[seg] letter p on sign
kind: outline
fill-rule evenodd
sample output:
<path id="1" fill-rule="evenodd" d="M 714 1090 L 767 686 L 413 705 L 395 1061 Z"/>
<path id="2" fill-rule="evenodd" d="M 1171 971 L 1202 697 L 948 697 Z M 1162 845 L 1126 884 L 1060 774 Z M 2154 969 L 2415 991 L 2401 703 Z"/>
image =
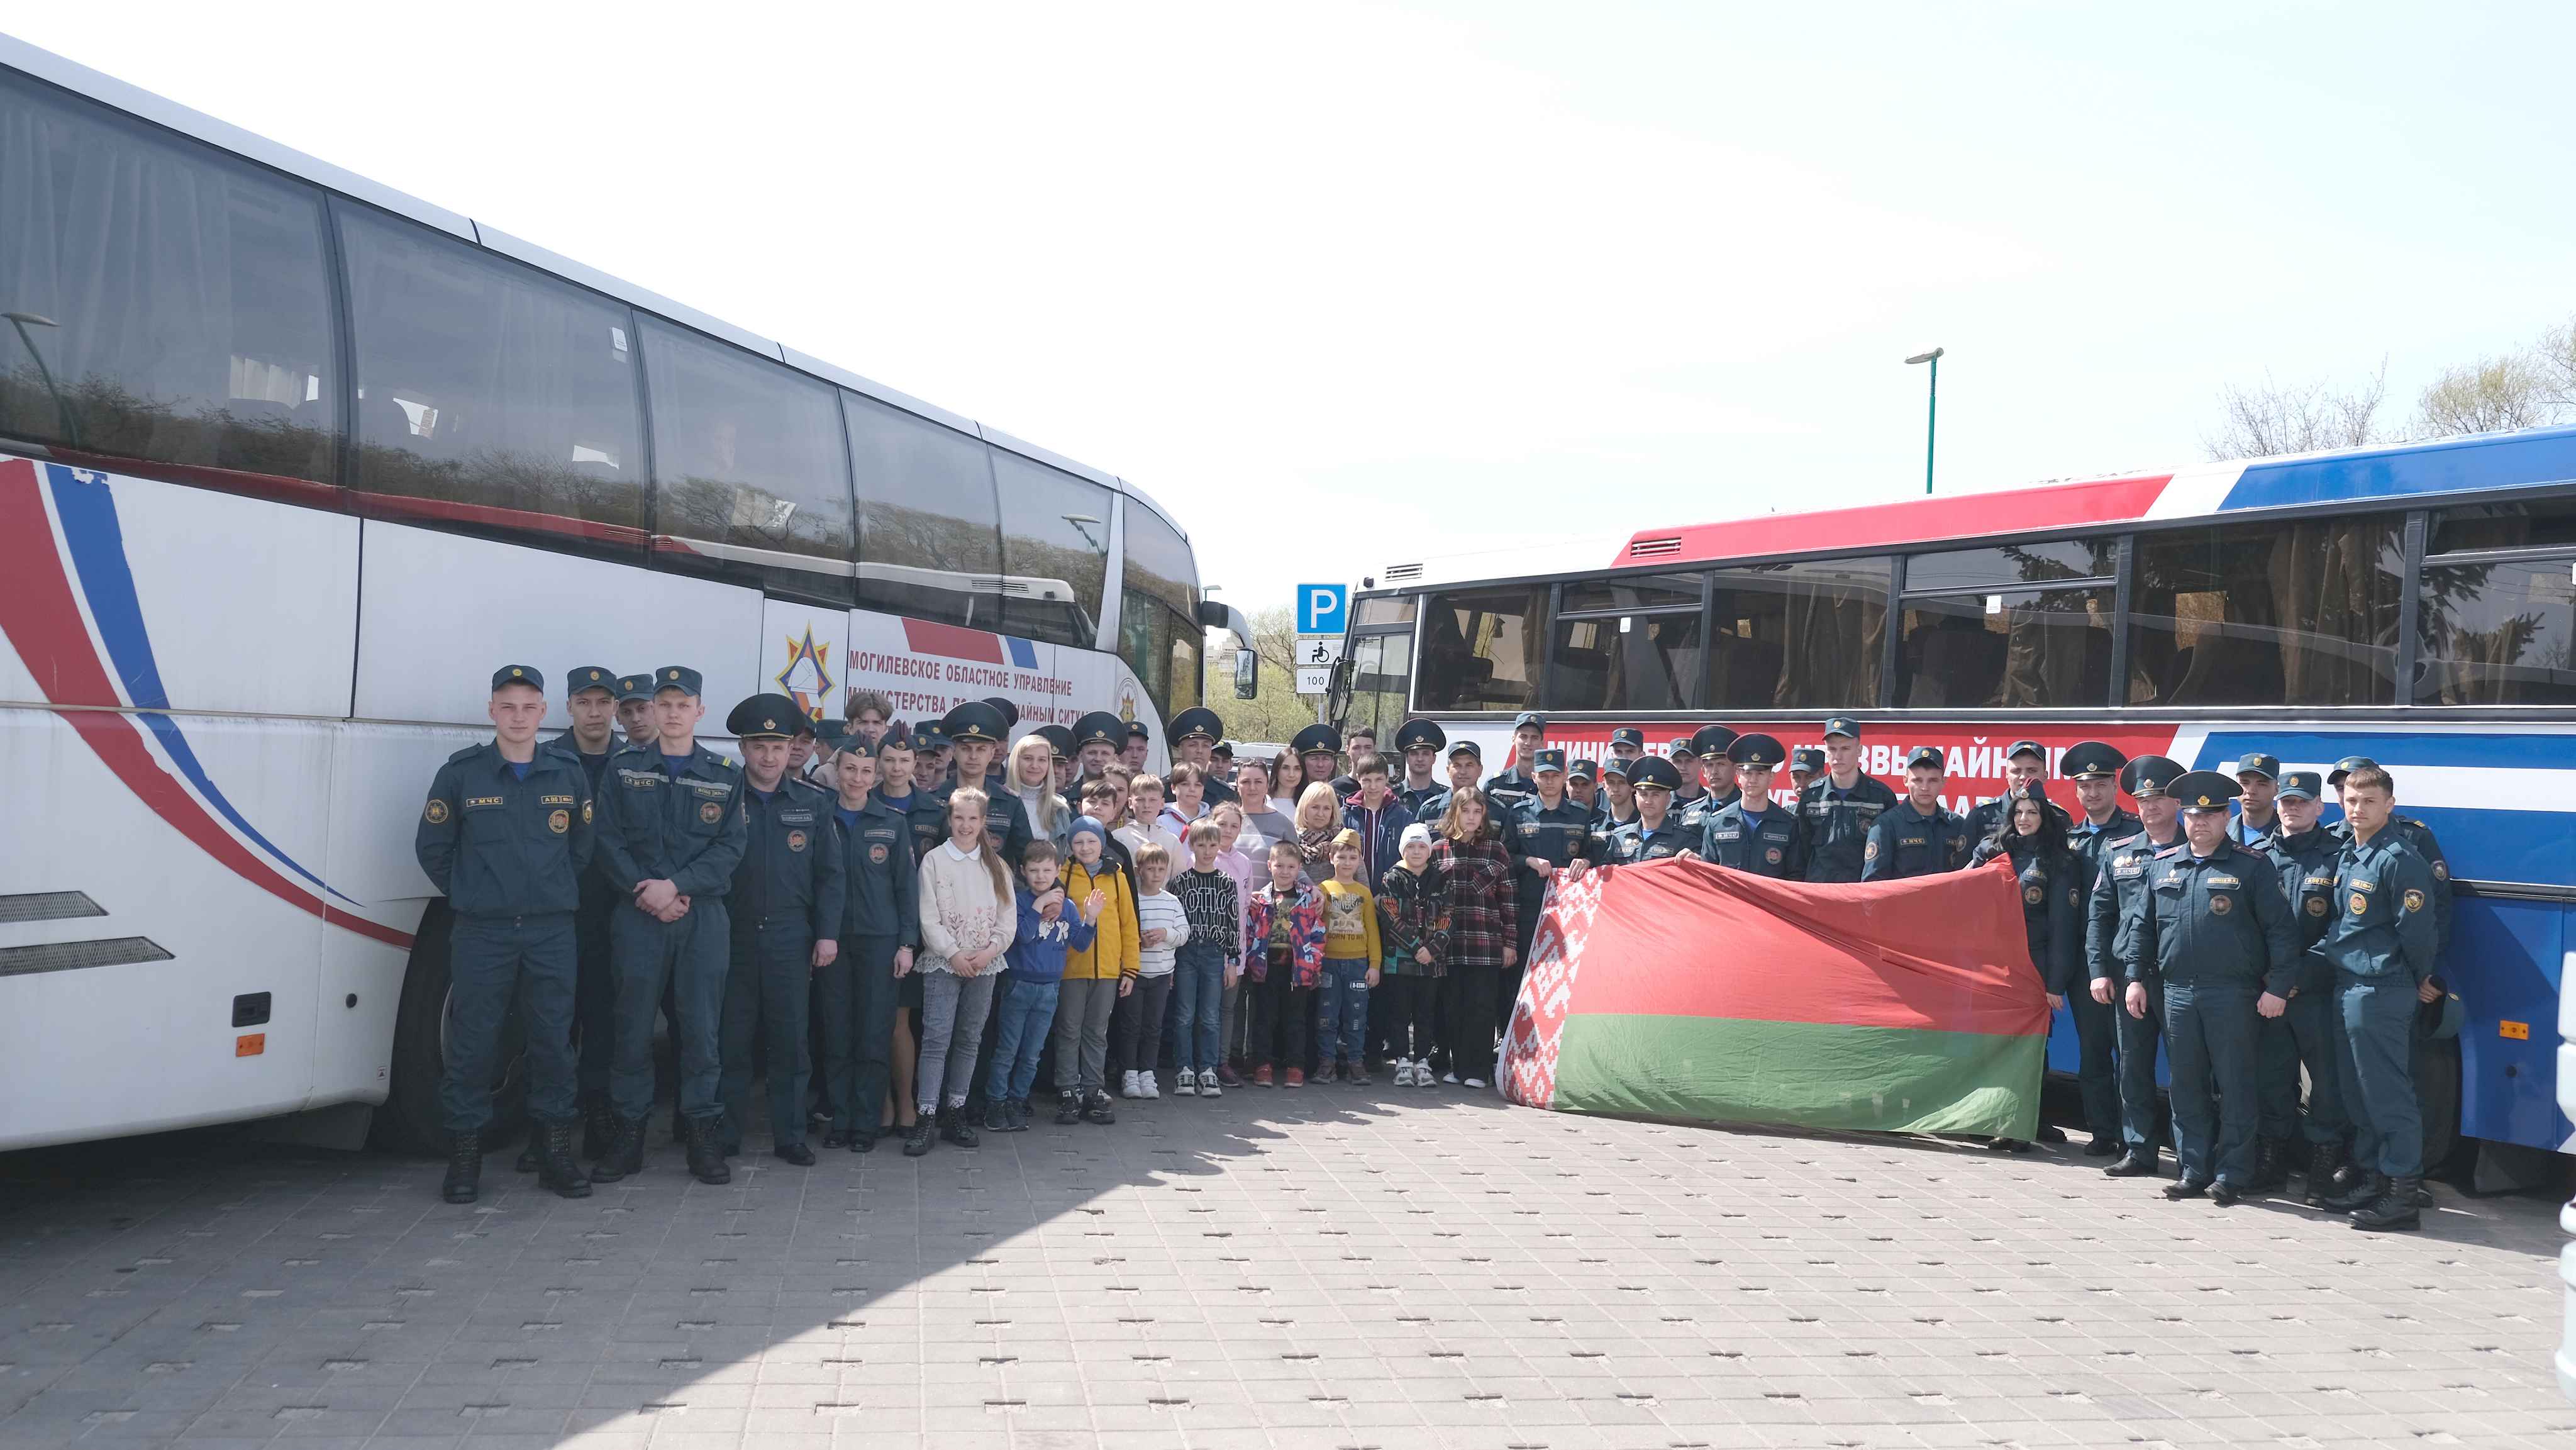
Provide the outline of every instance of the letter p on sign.
<path id="1" fill-rule="evenodd" d="M 1349 585 L 1337 584 L 1300 584 L 1297 593 L 1297 634 L 1342 634 L 1346 627 Z"/>

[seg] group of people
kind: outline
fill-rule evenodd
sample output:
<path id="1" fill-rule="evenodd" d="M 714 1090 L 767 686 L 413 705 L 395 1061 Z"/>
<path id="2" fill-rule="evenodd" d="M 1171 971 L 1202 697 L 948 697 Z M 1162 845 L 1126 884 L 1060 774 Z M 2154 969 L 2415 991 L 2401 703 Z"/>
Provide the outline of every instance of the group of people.
<path id="1" fill-rule="evenodd" d="M 2053 1004 L 2073 1002 L 2090 1147 L 2120 1177 L 2158 1172 L 2156 1037 L 2172 1057 L 2176 1197 L 2236 1198 L 2284 1186 L 2303 1138 L 2309 1196 L 2372 1228 L 2414 1225 L 2422 1146 L 2408 1063 L 2414 1003 L 2441 1000 L 2434 967 L 2448 913 L 2447 872 L 2428 830 L 2393 813 L 2394 779 L 2367 759 L 2336 768 L 2346 821 L 2319 828 L 2320 782 L 2256 754 L 2232 778 L 2088 742 L 2065 753 L 2084 819 L 2047 800 L 2043 747 L 2014 745 L 2008 793 L 1962 816 L 1942 807 L 1942 752 L 1911 752 L 1905 798 L 1859 770 L 1860 723 L 1828 718 L 1822 746 L 1788 754 L 1774 736 L 1708 726 L 1652 755 L 1638 730 L 1613 731 L 1608 761 L 1568 760 L 1535 712 L 1517 718 L 1505 768 L 1487 776 L 1479 745 L 1415 718 L 1382 756 L 1372 734 L 1311 727 L 1273 757 L 1236 760 L 1211 709 L 1176 715 L 1168 774 L 1147 773 L 1145 728 L 1104 711 L 1022 733 L 1009 700 L 972 701 L 908 727 L 873 695 L 818 724 L 784 695 L 753 695 L 726 717 L 741 763 L 699 744 L 700 676 L 683 666 L 625 678 L 584 666 L 566 680 L 570 731 L 539 743 L 548 697 L 535 667 L 505 666 L 492 680 L 493 742 L 456 753 L 434 779 L 418 830 L 418 857 L 451 906 L 452 985 L 441 1109 L 452 1138 L 446 1198 L 475 1199 L 506 1012 L 524 1013 L 533 1133 L 519 1166 L 567 1197 L 642 1170 L 660 1021 L 677 1049 L 675 1132 L 696 1178 L 722 1183 L 751 1126 L 751 1084 L 764 1059 L 773 1155 L 811 1165 L 810 1123 L 828 1148 L 866 1151 L 892 1131 L 911 1155 L 1026 1128 L 1043 1078 L 1060 1124 L 1114 1122 L 1114 1099 L 1326 1082 L 1486 1086 L 1551 877 L 1687 854 L 1767 876 L 1827 883 L 1892 879 L 2008 861 L 2022 888 L 2032 958 Z"/>

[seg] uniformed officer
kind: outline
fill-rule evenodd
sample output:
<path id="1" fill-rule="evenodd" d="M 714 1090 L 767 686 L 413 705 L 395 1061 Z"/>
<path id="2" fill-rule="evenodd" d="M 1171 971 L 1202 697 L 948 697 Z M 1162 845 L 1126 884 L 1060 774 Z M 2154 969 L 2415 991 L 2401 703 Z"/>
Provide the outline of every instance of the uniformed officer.
<path id="1" fill-rule="evenodd" d="M 1698 728 L 1689 739 L 1689 755 L 1697 761 L 1695 775 L 1686 778 L 1686 783 L 1695 782 L 1700 787 L 1695 797 L 1685 800 L 1677 795 L 1674 809 L 1688 829 L 1704 830 L 1708 815 L 1740 799 L 1734 764 L 1726 753 L 1738 735 L 1732 728 L 1713 724 Z"/>
<path id="2" fill-rule="evenodd" d="M 2178 806 L 2166 789 L 2186 771 L 2169 757 L 2150 754 L 2128 760 L 2116 782 L 2137 800 L 2140 830 L 2098 847 L 2099 872 L 2086 897 L 2086 958 L 2092 998 L 2113 1011 L 2117 1053 L 2117 1093 L 2123 1156 L 2102 1171 L 2113 1177 L 2154 1175 L 2158 1170 L 2159 1096 L 2155 1076 L 2158 1043 L 2163 1030 L 2162 985 L 2152 960 L 2141 960 L 2146 1006 L 2132 1011 L 2126 1001 L 2134 903 L 2143 895 L 2153 855 L 2181 840 Z"/>
<path id="3" fill-rule="evenodd" d="M 1451 794 L 1458 788 L 1477 786 L 1482 764 L 1480 747 L 1471 739 L 1460 739 L 1449 744 L 1447 754 L 1450 789 L 1428 798 L 1416 819 L 1432 825 L 1436 831 L 1446 814 Z M 1507 852 L 1518 857 L 1519 828 L 1513 812 L 1489 808 L 1489 815 Z"/>
<path id="4" fill-rule="evenodd" d="M 1213 766 L 1213 748 L 1225 731 L 1221 718 L 1210 708 L 1199 706 L 1184 710 L 1174 717 L 1170 727 L 1175 753 L 1180 761 L 1194 766 L 1201 772 L 1204 782 L 1202 799 L 1206 809 L 1211 811 L 1220 804 L 1241 802 L 1228 780 L 1219 775 Z"/>
<path id="5" fill-rule="evenodd" d="M 1021 713 L 1017 704 L 1007 696 L 986 697 L 980 702 L 995 710 L 1002 720 L 1005 736 L 1020 723 Z"/>
<path id="6" fill-rule="evenodd" d="M 1512 757 L 1506 768 L 1489 778 L 1482 788 L 1492 802 L 1497 815 L 1503 815 L 1537 794 L 1534 772 L 1536 754 L 1544 742 L 1547 723 L 1543 715 L 1535 711 L 1524 711 L 1516 717 L 1512 734 Z"/>
<path id="7" fill-rule="evenodd" d="M 1879 814 L 1896 804 L 1896 794 L 1883 782 L 1860 771 L 1860 724 L 1850 716 L 1829 717 L 1824 728 L 1827 770 L 1798 796 L 1809 850 L 1804 878 L 1811 882 L 1844 883 L 1862 880 L 1865 847 Z"/>
<path id="8" fill-rule="evenodd" d="M 1801 814 L 1778 806 L 1769 796 L 1774 775 L 1786 756 L 1780 742 L 1769 734 L 1755 733 L 1738 736 L 1728 749 L 1742 791 L 1737 801 L 1707 816 L 1700 851 L 1704 858 L 1717 864 L 1763 876 L 1796 881 L 1806 879 L 1807 845 Z"/>
<path id="9" fill-rule="evenodd" d="M 1125 726 L 1121 752 L 1121 759 L 1131 773 L 1144 773 L 1150 753 L 1150 729 L 1140 720 L 1130 720 Z"/>
<path id="10" fill-rule="evenodd" d="M 1953 871 L 1966 865 L 1976 843 L 1968 837 L 1965 818 L 1943 807 L 1939 794 L 1946 779 L 1944 754 L 1935 746 L 1920 746 L 1909 752 L 1905 762 L 1909 795 L 1877 816 L 1865 846 L 1861 881 L 1898 880 Z"/>
<path id="11" fill-rule="evenodd" d="M 2048 759 L 2045 747 L 2032 739 L 2014 742 L 2007 750 L 2005 794 L 1982 803 L 1966 814 L 1975 839 L 1984 840 L 1993 836 L 2007 809 L 2012 791 L 2045 786 Z M 2071 820 L 2067 812 L 2052 801 L 2048 808 L 2063 830 L 2071 830 Z"/>
<path id="12" fill-rule="evenodd" d="M 954 781 L 954 748 L 941 720 L 916 722 L 912 733 L 916 751 L 915 784 L 920 791 L 935 791 L 946 787 Z"/>
<path id="13" fill-rule="evenodd" d="M 1633 772 L 1636 814 L 1632 821 L 1610 827 L 1603 843 L 1606 848 L 1600 859 L 1613 864 L 1628 864 L 1698 853 L 1700 839 L 1671 812 L 1672 797 L 1679 783 L 1679 773 L 1667 759 L 1643 757 L 1632 766 L 1619 767 Z"/>
<path id="14" fill-rule="evenodd" d="M 2128 757 L 2102 741 L 2083 741 L 2069 747 L 2060 760 L 2061 771 L 2072 778 L 2080 809 L 2067 829 L 2068 849 L 2077 859 L 2078 921 L 2090 924 L 2092 895 L 2100 878 L 2108 847 L 2143 830 L 2139 817 L 2119 807 L 2119 775 Z M 2123 1151 L 2116 1049 L 2121 1008 L 2098 998 L 2088 986 L 2069 994 L 2068 1008 L 2079 1046 L 2078 1086 L 2089 1137 L 2086 1156 L 2111 1156 Z M 2097 976 L 2088 956 L 2085 977 Z"/>
<path id="15" fill-rule="evenodd" d="M 2257 1171 L 2259 1189 L 2269 1192 L 2283 1187 L 2295 1162 L 2305 1166 L 2311 1207 L 2332 1192 L 2349 1126 L 2342 1103 L 2340 1070 L 2334 1026 L 2334 970 L 2317 948 L 2332 924 L 2340 843 L 2318 826 L 2323 785 L 2316 771 L 2288 771 L 2279 776 L 2275 801 L 2279 829 L 2266 836 L 2260 849 L 2272 860 L 2298 931 L 2301 951 L 2298 977 L 2283 1016 L 2262 1020 L 2258 1029 L 2258 1084 L 2262 1138 Z M 2304 1116 L 2300 1109 L 2300 1069 L 2304 1062 L 2311 1087 Z M 2294 1140 L 2301 1139 L 2304 1157 L 2294 1157 Z"/>
<path id="16" fill-rule="evenodd" d="M 1533 795 L 1507 808 L 1514 821 L 1519 842 L 1514 847 L 1517 930 L 1515 965 L 1504 969 L 1498 992 L 1497 1031 L 1507 1028 L 1523 970 L 1551 879 L 1575 860 L 1590 860 L 1593 817 L 1590 808 L 1576 803 L 1567 794 L 1566 751 L 1546 747 L 1533 753 Z"/>
<path id="17" fill-rule="evenodd" d="M 2162 1191 L 2171 1200 L 2207 1194 L 2224 1207 L 2251 1191 L 2259 1117 L 2254 1039 L 2257 1019 L 2280 1016 L 2296 981 L 2298 948 L 2290 910 L 2270 860 L 2227 839 L 2228 805 L 2240 787 L 2216 771 L 2194 771 L 2179 777 L 2169 789 L 2181 804 L 2185 842 L 2158 851 L 2148 863 L 2146 888 L 2132 905 L 2131 955 L 2124 961 L 2126 1010 L 2140 1012 L 2146 1008 L 2145 964 L 2152 962 L 2162 978 L 2171 1101 L 2180 1178 Z"/>
<path id="18" fill-rule="evenodd" d="M 1073 730 L 1067 725 L 1051 723 L 1038 727 L 1036 732 L 1048 741 L 1054 758 L 1054 782 L 1057 792 L 1067 798 L 1068 810 L 1075 804 L 1070 793 L 1081 775 L 1079 753 Z"/>
<path id="19" fill-rule="evenodd" d="M 1829 768 L 1825 751 L 1819 746 L 1801 746 L 1792 751 L 1790 762 L 1791 789 L 1803 795 L 1808 785 Z"/>
<path id="20" fill-rule="evenodd" d="M 2334 898 L 2342 904 L 2319 948 L 2334 968 L 2342 1100 L 2353 1121 L 2355 1174 L 2348 1188 L 2323 1200 L 2325 1208 L 2351 1213 L 2354 1227 L 2375 1230 L 2416 1229 L 2422 1166 L 2421 1116 L 2411 1073 L 2413 1025 L 2418 1003 L 2437 999 L 2438 934 L 2431 913 L 2446 883 L 2396 827 L 2393 773 L 2371 763 L 2337 766 L 2348 834 L 2338 855 Z"/>
<path id="21" fill-rule="evenodd" d="M 2275 803 L 2281 766 L 2279 760 L 2271 754 L 2257 751 L 2245 753 L 2237 763 L 2235 774 L 2241 793 L 2229 823 L 2228 834 L 2231 840 L 2250 849 L 2260 849 L 2264 840 L 2280 828 Z"/>
<path id="22" fill-rule="evenodd" d="M 1630 727 L 1619 727 L 1611 732 L 1608 750 L 1610 759 L 1624 765 L 1632 765 L 1644 755 L 1644 736 L 1641 730 Z"/>
<path id="23" fill-rule="evenodd" d="M 1639 763 L 1624 762 L 1614 757 L 1600 766 L 1599 812 L 1594 831 L 1596 842 L 1601 844 L 1600 859 L 1609 860 L 1608 842 L 1614 832 L 1639 818 L 1632 776 Z M 1696 849 L 1697 831 L 1677 813 L 1670 810 L 1670 798 L 1666 796 L 1667 815 L 1675 827 L 1689 833 Z"/>
<path id="24" fill-rule="evenodd" d="M 2435 834 L 2426 822 L 2414 817 L 2392 811 L 2390 828 L 2427 864 L 2435 881 L 2430 901 L 2436 934 L 2435 983 L 2439 982 L 2439 962 L 2446 953 L 2451 936 L 2453 897 L 2447 860 Z M 2349 774 L 2362 768 L 2377 768 L 2389 773 L 2369 756 L 2348 756 L 2338 761 L 2325 777 L 2329 792 L 2340 792 Z M 2327 828 L 2341 842 L 2350 840 L 2352 830 L 2348 814 Z"/>
<path id="25" fill-rule="evenodd" d="M 451 1140 L 442 1196 L 450 1203 L 471 1203 L 478 1197 L 482 1136 L 492 1117 L 492 1085 L 500 1067 L 502 1026 L 515 1000 L 523 1015 L 541 1183 L 564 1197 L 586 1197 L 591 1189 L 572 1150 L 576 1073 L 572 1042 L 577 978 L 576 915 L 593 844 L 593 796 L 578 760 L 538 748 L 537 732 L 548 709 L 540 670 L 512 664 L 494 673 L 488 710 L 496 738 L 450 755 L 431 782 L 414 843 L 419 865 L 453 912 L 441 1109 Z"/>
<path id="26" fill-rule="evenodd" d="M 647 673 L 618 677 L 616 684 L 616 717 L 624 746 L 634 748 L 649 748 L 658 736 L 652 705 L 654 692 L 652 675 Z"/>
<path id="27" fill-rule="evenodd" d="M 952 783 L 928 792 L 926 808 L 937 821 L 936 837 L 944 840 L 947 803 L 956 790 L 968 785 L 987 793 L 986 841 L 1013 871 L 1032 837 L 1026 805 L 1010 787 L 1005 770 L 995 759 L 1008 730 L 1001 713 L 984 701 L 971 701 L 953 707 L 940 723 L 954 751 L 956 766 Z"/>
<path id="28" fill-rule="evenodd" d="M 916 779 L 920 761 L 928 755 L 931 742 L 916 730 L 887 730 L 877 746 L 877 780 L 870 797 L 905 820 L 911 839 L 913 863 L 947 837 L 940 811 L 930 805 L 930 794 Z"/>
<path id="29" fill-rule="evenodd" d="M 813 721 L 800 710 L 794 713 L 793 734 L 789 737 L 785 772 L 790 778 L 810 784 L 809 769 L 815 758 L 818 736 Z"/>
<path id="30" fill-rule="evenodd" d="M 1595 760 L 1583 758 L 1569 760 L 1566 777 L 1568 799 L 1588 811 L 1592 825 L 1597 827 L 1603 817 L 1604 804 L 1598 796 L 1599 765 Z"/>
<path id="31" fill-rule="evenodd" d="M 815 1157 L 804 1141 L 809 1074 L 807 1014 L 813 978 L 836 959 L 845 888 L 839 834 L 831 828 L 830 797 L 795 777 L 791 768 L 797 706 L 783 694 L 747 697 L 730 712 L 726 725 L 743 749 L 742 803 L 747 819 L 745 846 L 729 892 L 730 960 L 722 1007 L 720 1097 L 724 1110 L 723 1151 L 738 1155 L 751 1122 L 750 1093 L 756 1039 L 764 1053 L 773 1156 L 798 1166 L 812 1166 Z"/>
<path id="32" fill-rule="evenodd" d="M 1295 734 L 1290 743 L 1291 750 L 1299 757 L 1306 785 L 1331 784 L 1337 772 L 1337 764 L 1343 742 L 1339 731 L 1330 725 L 1320 723 L 1306 727 Z M 1336 791 L 1336 800 L 1344 798 Z"/>
<path id="33" fill-rule="evenodd" d="M 731 1180 L 721 1153 L 720 1030 L 731 932 L 726 897 L 745 848 L 747 826 L 739 767 L 694 739 L 704 712 L 701 675 L 684 665 L 654 671 L 656 738 L 650 748 L 622 750 L 610 763 L 600 807 L 599 849 L 609 882 L 627 902 L 612 912 L 612 966 L 616 989 L 611 1095 L 619 1123 L 592 1176 L 602 1182 L 641 1172 L 645 1123 L 653 1098 L 653 1024 L 667 982 L 676 996 L 680 1125 L 691 1173 L 706 1183 Z"/>
<path id="34" fill-rule="evenodd" d="M 1437 774 L 1440 752 L 1448 745 L 1445 733 L 1435 721 L 1416 717 L 1403 722 L 1395 733 L 1394 742 L 1403 763 L 1403 775 L 1394 788 L 1397 797 L 1418 822 L 1425 819 L 1421 813 L 1425 803 L 1434 796 L 1445 794 L 1449 787 Z"/>
<path id="35" fill-rule="evenodd" d="M 577 1092 L 583 1127 L 582 1158 L 595 1158 L 604 1148 L 611 1121 L 606 1098 L 609 1064 L 613 1048 L 613 987 L 609 965 L 610 920 L 617 896 L 595 868 L 581 872 L 581 900 L 576 915 L 577 980 L 575 1002 L 575 1038 L 578 1055 Z M 617 717 L 620 680 L 605 666 L 576 666 L 566 676 L 566 704 L 572 728 L 546 743 L 545 748 L 580 763 L 594 801 L 599 793 L 608 760 L 620 746 Z M 536 1171 L 539 1144 L 533 1134 L 517 1165 L 520 1171 Z"/>
<path id="36" fill-rule="evenodd" d="M 1353 728 L 1343 739 L 1350 768 L 1331 778 L 1337 798 L 1347 801 L 1359 792 L 1359 777 L 1366 762 L 1379 757 L 1374 727 L 1363 724 Z"/>
<path id="37" fill-rule="evenodd" d="M 1676 793 L 1676 807 L 1683 810 L 1706 812 L 1707 793 L 1698 764 L 1698 753 L 1689 736 L 1668 740 L 1665 758 L 1673 764 L 1684 785 Z"/>
<path id="38" fill-rule="evenodd" d="M 832 814 L 844 861 L 843 915 L 837 937 L 841 949 L 832 964 L 818 971 L 818 1007 L 823 1023 L 823 1065 L 835 1116 L 826 1131 L 825 1147 L 869 1152 L 880 1133 L 878 1106 L 887 1100 L 900 976 L 908 973 L 919 942 L 916 860 L 908 813 L 869 790 L 860 790 L 862 750 L 855 743 L 839 766 L 840 779 Z M 909 743 L 890 734 L 879 745 L 879 756 L 900 755 L 909 769 Z"/>

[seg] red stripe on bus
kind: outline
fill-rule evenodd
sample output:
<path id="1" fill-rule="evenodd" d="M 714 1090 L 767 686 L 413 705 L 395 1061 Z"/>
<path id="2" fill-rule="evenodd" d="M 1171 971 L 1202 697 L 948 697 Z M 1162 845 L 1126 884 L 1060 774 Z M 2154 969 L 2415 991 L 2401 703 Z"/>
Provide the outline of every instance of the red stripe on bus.
<path id="1" fill-rule="evenodd" d="M 560 535 L 641 548 L 651 537 L 640 528 L 579 519 L 560 515 L 502 507 L 355 491 L 348 494 L 348 511 L 359 516 L 397 520 L 420 519 Z"/>
<path id="2" fill-rule="evenodd" d="M 2170 482 L 2169 474 L 2000 492 L 1919 499 L 1897 503 L 1761 517 L 1636 533 L 1612 564 L 1645 570 L 1683 563 L 1832 550 L 1854 550 L 2129 521 L 2143 518 Z M 1640 556 L 1633 553 L 1636 543 L 1679 538 L 1679 548 Z"/>
<path id="3" fill-rule="evenodd" d="M 36 464 L 19 459 L 0 464 L 0 570 L 17 582 L 0 593 L 0 629 L 58 713 L 136 797 L 182 835 L 245 880 L 328 923 L 408 950 L 412 935 L 329 908 L 292 884 L 225 831 L 148 752 L 134 721 L 120 712 L 63 705 L 66 700 L 119 698 L 91 644 L 43 506 Z"/>
<path id="4" fill-rule="evenodd" d="M 984 631 L 906 617 L 902 621 L 909 647 L 915 651 L 997 665 L 1006 663 L 999 637 Z"/>

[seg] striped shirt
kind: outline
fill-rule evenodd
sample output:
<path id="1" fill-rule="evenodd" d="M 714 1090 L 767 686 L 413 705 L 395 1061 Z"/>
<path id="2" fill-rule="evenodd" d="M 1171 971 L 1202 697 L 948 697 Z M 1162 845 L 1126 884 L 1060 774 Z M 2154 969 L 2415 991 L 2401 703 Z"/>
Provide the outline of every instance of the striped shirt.
<path id="1" fill-rule="evenodd" d="M 1160 945 L 1140 947 L 1140 977 L 1167 976 L 1174 971 L 1177 948 L 1192 934 L 1189 919 L 1181 900 L 1167 891 L 1140 895 L 1136 899 L 1140 935 L 1159 929 L 1167 933 Z"/>

